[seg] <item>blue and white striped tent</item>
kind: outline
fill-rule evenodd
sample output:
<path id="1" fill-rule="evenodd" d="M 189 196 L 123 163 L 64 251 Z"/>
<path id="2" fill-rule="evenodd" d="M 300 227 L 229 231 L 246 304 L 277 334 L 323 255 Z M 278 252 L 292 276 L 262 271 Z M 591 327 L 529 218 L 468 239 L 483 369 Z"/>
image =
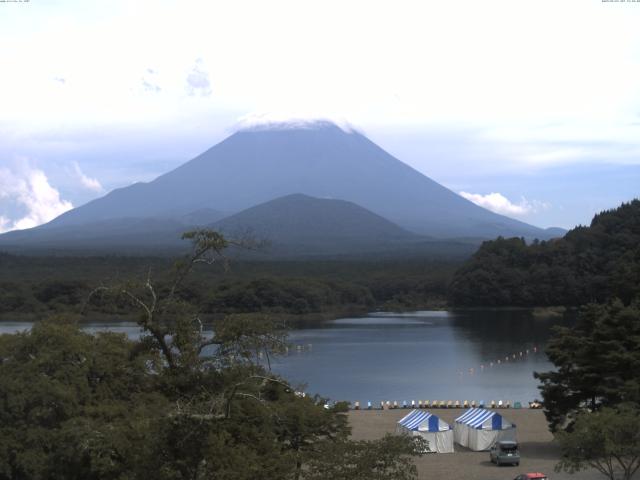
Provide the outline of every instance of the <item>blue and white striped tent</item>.
<path id="1" fill-rule="evenodd" d="M 455 419 L 454 432 L 454 436 L 455 442 L 472 450 L 478 451 L 489 450 L 498 440 L 509 440 L 516 441 L 516 425 L 505 419 L 497 411 L 480 408 L 472 408 L 457 418 Z"/>
<path id="2" fill-rule="evenodd" d="M 410 413 L 397 422 L 396 432 L 425 438 L 428 442 L 428 451 L 440 453 L 454 453 L 453 440 L 453 431 L 449 425 L 438 417 L 424 410 L 412 410 Z"/>

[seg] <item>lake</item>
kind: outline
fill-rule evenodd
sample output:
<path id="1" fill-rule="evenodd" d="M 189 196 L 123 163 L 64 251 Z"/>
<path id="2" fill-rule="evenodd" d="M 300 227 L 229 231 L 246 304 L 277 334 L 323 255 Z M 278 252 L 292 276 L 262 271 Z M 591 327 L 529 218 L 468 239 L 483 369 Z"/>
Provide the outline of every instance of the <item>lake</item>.
<path id="1" fill-rule="evenodd" d="M 274 370 L 293 382 L 306 382 L 309 393 L 317 392 L 336 400 L 360 401 L 363 406 L 367 402 L 415 400 L 505 400 L 527 402 L 540 397 L 533 371 L 548 371 L 554 367 L 543 352 L 554 324 L 571 324 L 570 320 L 547 317 L 534 317 L 530 311 L 497 311 L 485 310 L 459 312 L 429 311 L 406 314 L 376 314 L 363 318 L 348 318 L 333 321 L 320 328 L 310 328 L 291 332 L 290 342 L 301 347 L 291 349 L 288 356 L 272 363 Z"/>
<path id="2" fill-rule="evenodd" d="M 363 318 L 344 318 L 325 323 L 318 327 L 295 330 L 290 333 L 289 341 L 292 345 L 288 355 L 272 360 L 272 369 L 296 385 L 306 383 L 305 392 L 321 394 L 333 400 L 359 401 L 364 405 L 368 402 L 415 400 L 503 400 L 527 402 L 540 397 L 533 371 L 547 371 L 553 367 L 543 352 L 554 324 L 571 324 L 569 319 L 535 316 L 527 310 L 482 310 L 478 311 L 428 311 L 399 314 L 389 313 L 375 313 Z M 86 330 L 93 332 L 108 330 L 125 333 L 131 338 L 139 337 L 139 328 L 133 323 L 101 323 L 87 324 Z M 0 333 L 8 333 L 31 327 L 28 322 L 1 322 Z"/>

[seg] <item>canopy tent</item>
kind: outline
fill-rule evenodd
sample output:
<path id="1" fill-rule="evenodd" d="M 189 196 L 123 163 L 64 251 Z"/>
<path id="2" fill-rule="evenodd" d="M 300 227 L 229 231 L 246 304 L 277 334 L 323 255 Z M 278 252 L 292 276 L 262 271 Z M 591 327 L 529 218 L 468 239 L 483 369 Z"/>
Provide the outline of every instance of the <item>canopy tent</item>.
<path id="1" fill-rule="evenodd" d="M 489 450 L 497 441 L 504 440 L 516 441 L 516 425 L 506 420 L 498 412 L 485 409 L 475 408 L 467 411 L 455 420 L 454 431 L 454 438 L 456 443 L 475 451 L 480 451 Z"/>
<path id="2" fill-rule="evenodd" d="M 412 410 L 410 413 L 397 422 L 396 432 L 415 436 L 420 436 L 428 441 L 428 451 L 440 453 L 454 453 L 453 440 L 453 432 L 449 424 L 443 421 L 438 417 L 424 410 Z"/>

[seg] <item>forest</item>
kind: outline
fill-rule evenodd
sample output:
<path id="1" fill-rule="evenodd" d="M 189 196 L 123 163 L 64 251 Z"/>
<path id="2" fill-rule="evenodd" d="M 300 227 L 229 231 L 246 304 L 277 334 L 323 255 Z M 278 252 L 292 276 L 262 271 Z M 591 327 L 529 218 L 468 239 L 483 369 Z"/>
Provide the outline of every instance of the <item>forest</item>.
<path id="1" fill-rule="evenodd" d="M 528 245 L 522 238 L 501 238 L 483 243 L 477 252 L 456 272 L 448 289 L 449 304 L 460 306 L 577 306 L 593 302 L 602 302 L 615 297 L 627 304 L 640 292 L 640 200 L 636 199 L 615 209 L 604 211 L 594 216 L 590 226 L 579 226 L 568 232 L 563 238 L 547 241 L 535 241 Z"/>
<path id="2" fill-rule="evenodd" d="M 446 299 L 447 287 L 459 262 L 421 258 L 412 260 L 323 260 L 254 262 L 230 259 L 211 266 L 198 265 L 178 293 L 186 300 L 198 300 L 204 315 L 258 312 L 288 315 L 298 320 L 333 318 L 340 315 L 365 313 L 377 309 L 397 310 L 443 306 Z M 171 280 L 164 274 L 171 267 L 171 259 L 162 257 L 140 257 L 106 256 L 83 257 L 27 256 L 0 254 L 0 319 L 38 318 L 49 314 L 86 311 L 96 315 L 127 316 L 127 307 L 117 302 L 106 304 L 94 299 L 86 306 L 87 294 L 97 287 L 115 284 L 125 279 L 144 279 L 151 272 L 161 288 Z"/>
<path id="3" fill-rule="evenodd" d="M 589 226 L 578 226 L 559 239 L 528 242 L 521 238 L 501 238 L 483 243 L 475 254 L 465 262 L 449 257 L 323 259 L 262 261 L 225 258 L 211 268 L 199 265 L 178 292 L 184 299 L 198 300 L 204 315 L 259 312 L 279 314 L 300 320 L 317 320 L 377 310 L 398 310 L 453 307 L 511 307 L 578 306 L 592 302 L 602 302 L 615 297 L 627 304 L 640 292 L 640 200 L 634 200 L 615 209 L 596 214 Z M 86 305 L 87 296 L 93 289 L 132 278 L 143 279 L 151 272 L 161 288 L 169 281 L 163 274 L 171 265 L 171 258 L 109 255 L 83 257 L 61 256 L 28 256 L 0 253 L 0 318 L 13 319 L 34 317 L 62 312 L 89 311 L 96 315 L 127 316 L 127 309 L 117 303 L 103 304 L 96 300 Z"/>

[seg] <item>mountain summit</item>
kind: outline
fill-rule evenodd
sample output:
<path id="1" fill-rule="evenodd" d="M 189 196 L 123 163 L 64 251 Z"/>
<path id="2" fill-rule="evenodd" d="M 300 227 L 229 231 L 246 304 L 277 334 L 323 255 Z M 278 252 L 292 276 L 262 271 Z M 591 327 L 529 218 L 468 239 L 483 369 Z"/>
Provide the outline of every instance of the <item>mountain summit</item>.
<path id="1" fill-rule="evenodd" d="M 148 183 L 139 183 L 119 189 L 62 215 L 41 228 L 75 226 L 125 217 L 160 218 L 183 216 L 191 212 L 208 208 L 232 214 L 279 197 L 299 193 L 319 198 L 333 198 L 352 202 L 381 216 L 405 229 L 421 234 L 439 238 L 466 237 L 494 238 L 500 235 L 546 238 L 550 235 L 542 229 L 486 210 L 461 197 L 395 158 L 357 131 L 343 129 L 332 123 L 324 121 L 313 123 L 274 125 L 241 130 L 190 161 Z"/>

